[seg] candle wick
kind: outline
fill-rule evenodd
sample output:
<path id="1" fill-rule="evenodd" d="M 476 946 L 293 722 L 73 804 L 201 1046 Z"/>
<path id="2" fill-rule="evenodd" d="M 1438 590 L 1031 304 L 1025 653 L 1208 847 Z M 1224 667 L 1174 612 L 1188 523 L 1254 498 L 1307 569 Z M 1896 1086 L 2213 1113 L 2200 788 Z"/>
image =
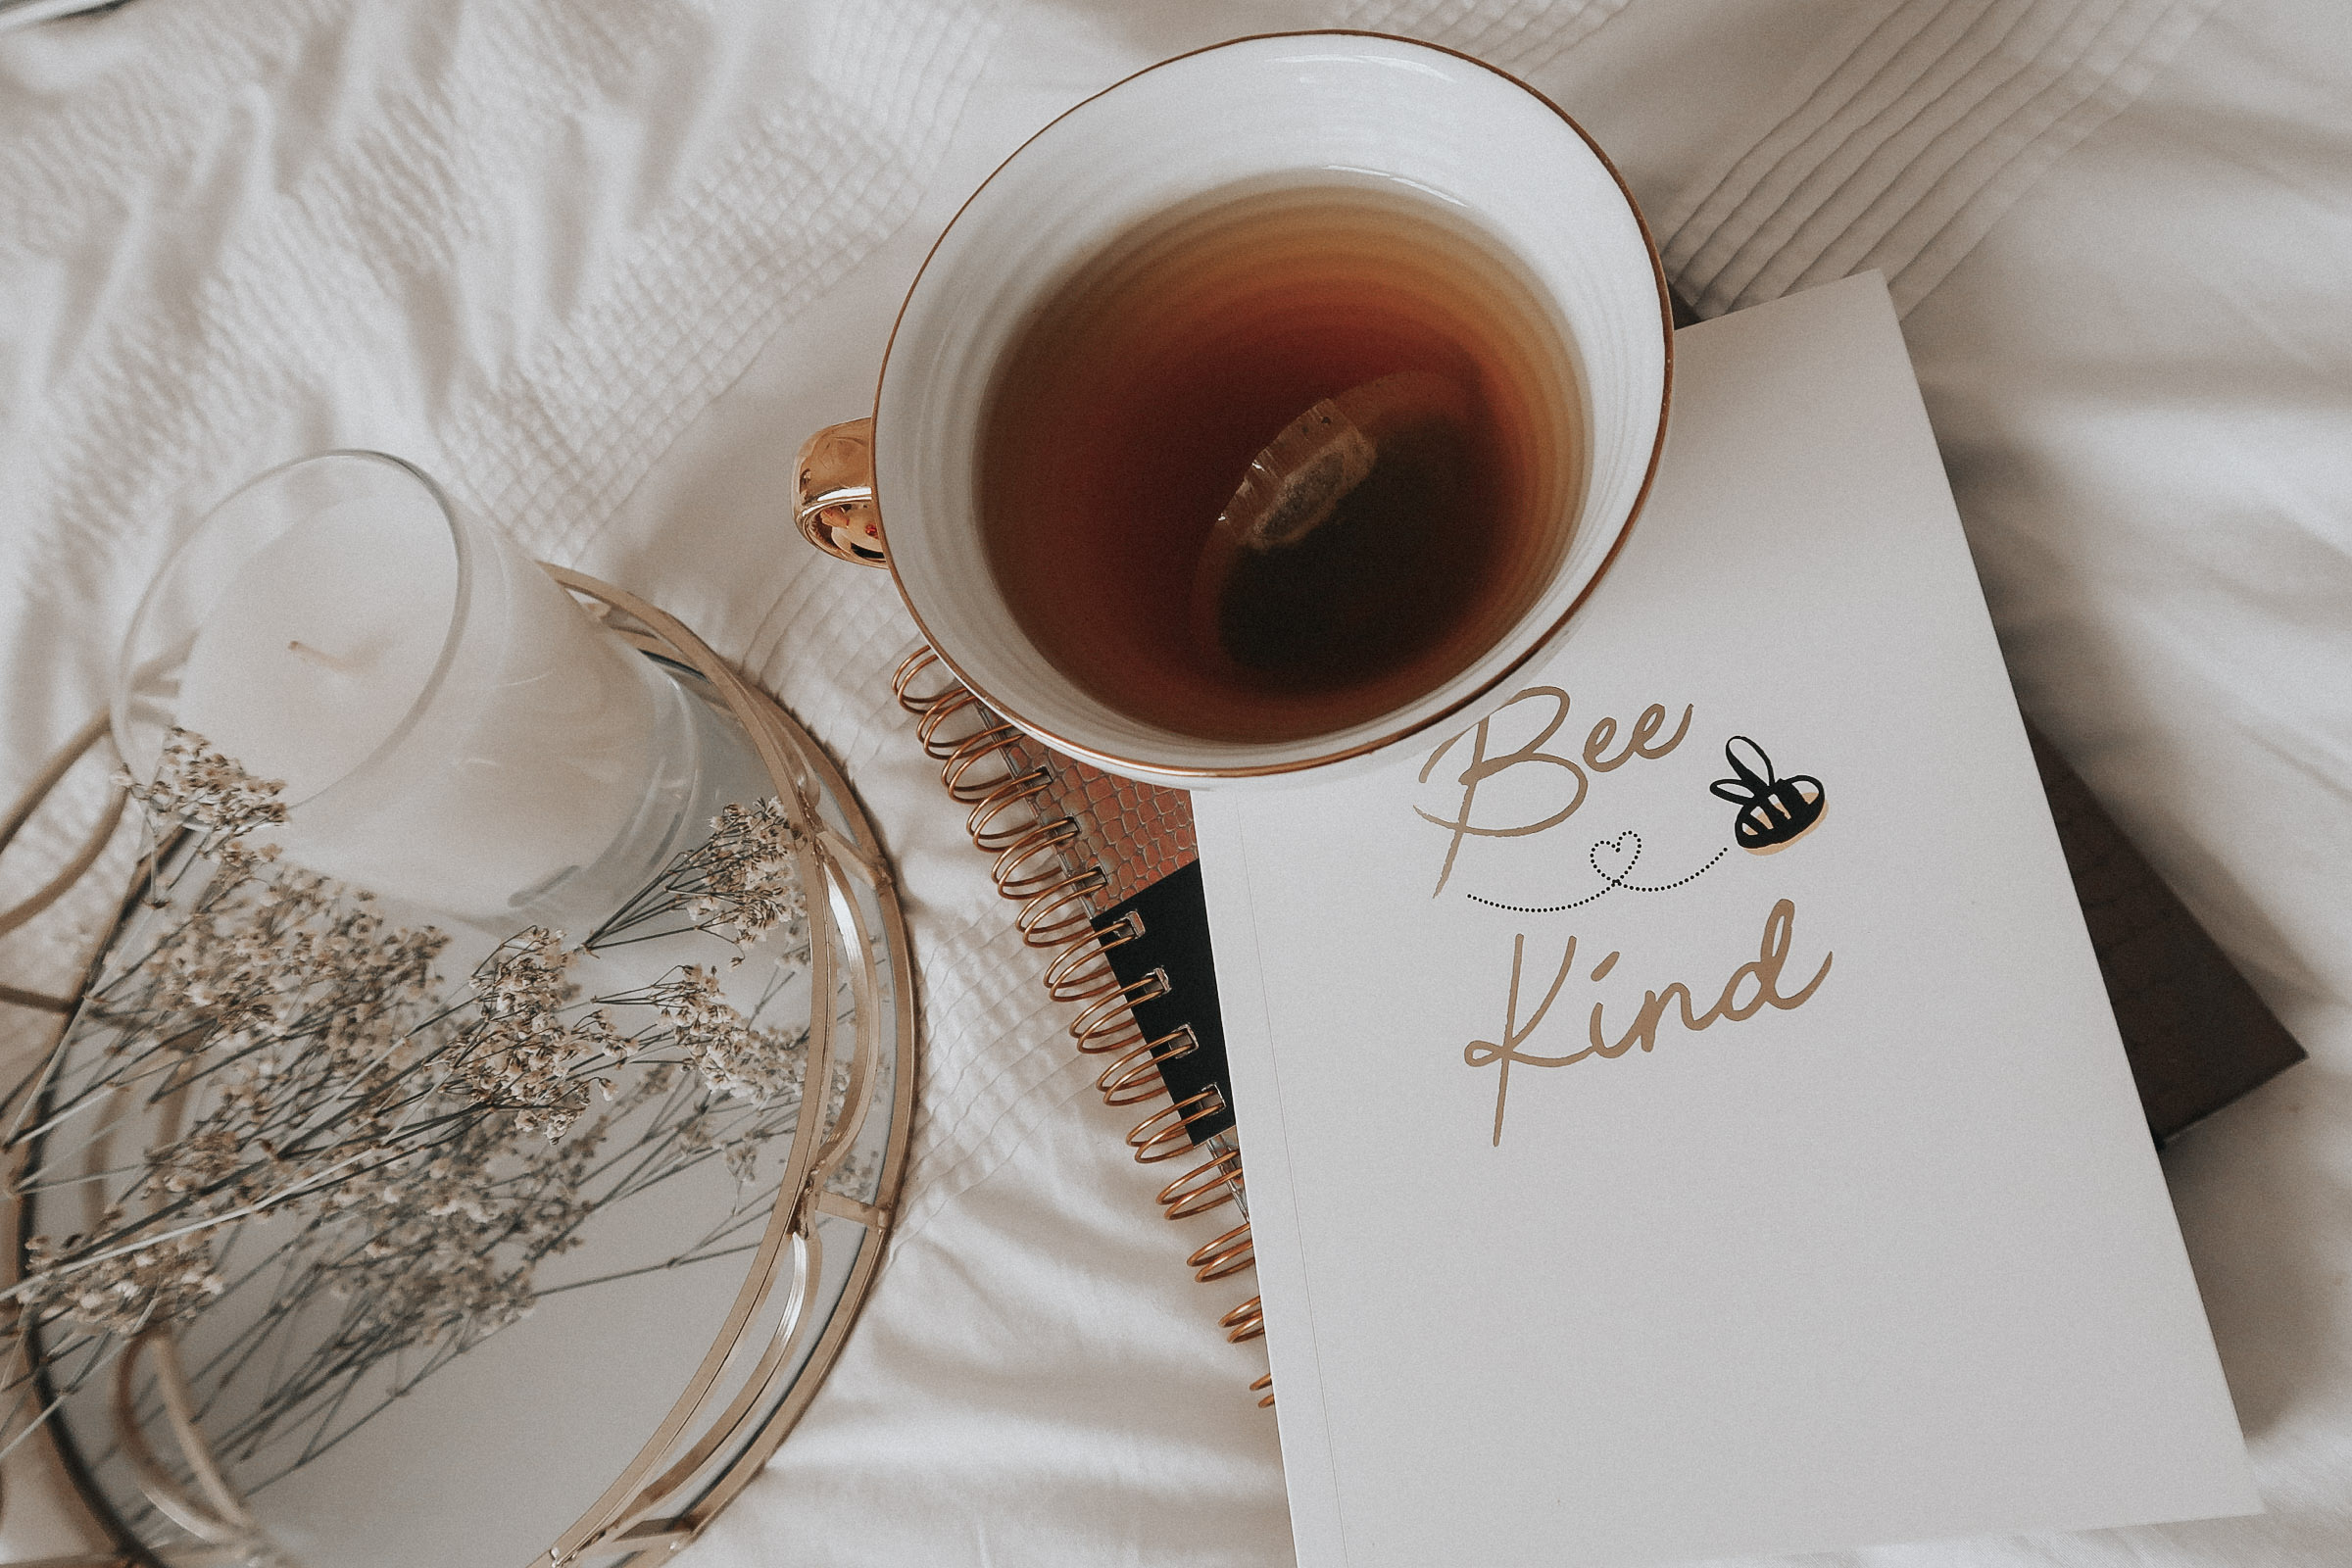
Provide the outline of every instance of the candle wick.
<path id="1" fill-rule="evenodd" d="M 288 640 L 288 650 L 307 662 L 342 673 L 351 673 L 354 668 L 352 662 L 335 657 L 298 640 Z"/>

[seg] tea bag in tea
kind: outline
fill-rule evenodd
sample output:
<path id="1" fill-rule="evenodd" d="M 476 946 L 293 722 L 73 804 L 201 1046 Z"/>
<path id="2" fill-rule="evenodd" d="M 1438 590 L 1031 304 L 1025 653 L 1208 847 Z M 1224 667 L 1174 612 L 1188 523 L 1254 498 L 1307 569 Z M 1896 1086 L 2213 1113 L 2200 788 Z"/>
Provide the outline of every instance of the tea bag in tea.
<path id="1" fill-rule="evenodd" d="M 1405 371 L 1378 378 L 1313 404 L 1259 452 L 1210 532 L 1196 572 L 1191 609 L 1193 631 L 1202 650 L 1245 669 L 1313 683 L 1357 678 L 1414 642 L 1415 607 L 1431 585 L 1426 570 L 1453 525 L 1462 496 L 1471 399 L 1454 379 L 1431 371 Z"/>

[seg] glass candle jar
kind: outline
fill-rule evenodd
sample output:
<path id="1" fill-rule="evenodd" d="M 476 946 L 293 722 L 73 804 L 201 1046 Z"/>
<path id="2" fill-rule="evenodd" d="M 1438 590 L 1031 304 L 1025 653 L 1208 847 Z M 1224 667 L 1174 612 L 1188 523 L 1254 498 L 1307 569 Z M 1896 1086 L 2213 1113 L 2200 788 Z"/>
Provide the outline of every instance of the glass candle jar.
<path id="1" fill-rule="evenodd" d="M 289 820 L 270 831 L 288 860 L 351 884 L 486 928 L 588 922 L 624 899 L 707 827 L 706 774 L 743 765 L 744 743 L 660 667 L 607 629 L 497 530 L 463 513 L 416 467 L 379 453 L 335 452 L 294 462 L 257 477 L 215 509 L 171 559 L 141 603 L 121 657 L 113 708 L 114 736 L 134 777 L 152 776 L 171 729 L 189 730 L 259 778 L 280 780 Z"/>

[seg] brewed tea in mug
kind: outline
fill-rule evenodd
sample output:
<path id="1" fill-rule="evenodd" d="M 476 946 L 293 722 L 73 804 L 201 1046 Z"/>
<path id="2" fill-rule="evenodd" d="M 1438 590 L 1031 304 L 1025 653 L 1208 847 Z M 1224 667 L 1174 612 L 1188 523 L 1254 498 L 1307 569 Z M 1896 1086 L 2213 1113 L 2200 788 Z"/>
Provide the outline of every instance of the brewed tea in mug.
<path id="1" fill-rule="evenodd" d="M 921 636 L 973 697 L 1018 731 L 1109 772 L 1183 789 L 1272 786 L 1316 769 L 1372 767 L 1506 699 L 1520 670 L 1557 643 L 1621 548 L 1658 468 L 1672 378 L 1664 271 L 1624 181 L 1562 110 L 1490 66 L 1431 45 L 1353 31 L 1243 38 L 1160 63 L 1074 106 L 1012 152 L 944 228 L 907 294 L 884 352 L 872 416 L 811 434 L 794 465 L 793 518 L 829 555 L 887 566 Z"/>
<path id="2" fill-rule="evenodd" d="M 1327 734 L 1390 711 L 1456 676 L 1527 612 L 1568 550 L 1584 477 L 1572 355 L 1525 270 L 1460 207 L 1393 181 L 1323 174 L 1313 182 L 1208 193 L 1131 227 L 1042 291 L 994 376 L 979 442 L 980 518 L 990 569 L 1023 630 L 1065 676 L 1113 708 L 1171 730 L 1216 740 L 1278 741 Z M 1262 448 L 1317 402 L 1400 372 L 1421 372 L 1455 390 L 1447 409 L 1382 442 L 1374 465 L 1308 536 L 1234 573 L 1212 640 L 1187 614 L 1208 534 Z"/>

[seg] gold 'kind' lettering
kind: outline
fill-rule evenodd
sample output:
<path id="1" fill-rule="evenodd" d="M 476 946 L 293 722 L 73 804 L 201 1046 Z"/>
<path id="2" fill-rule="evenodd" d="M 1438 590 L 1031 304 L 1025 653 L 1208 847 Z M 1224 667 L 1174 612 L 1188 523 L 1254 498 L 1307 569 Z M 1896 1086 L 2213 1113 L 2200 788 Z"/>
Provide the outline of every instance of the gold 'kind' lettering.
<path id="1" fill-rule="evenodd" d="M 1795 909 L 1791 900 L 1777 901 L 1765 919 L 1755 958 L 1740 965 L 1725 982 L 1712 1007 L 1695 1013 L 1693 992 L 1680 981 L 1646 992 L 1631 1026 L 1614 1041 L 1603 1031 L 1603 1004 L 1595 1002 L 1590 1010 L 1588 1045 L 1570 1054 L 1546 1056 L 1522 1050 L 1557 999 L 1573 965 L 1577 940 L 1571 936 L 1544 999 L 1523 1023 L 1519 1016 L 1525 935 L 1515 935 L 1505 1026 L 1502 1041 L 1474 1040 L 1464 1048 L 1463 1059 L 1470 1067 L 1497 1066 L 1498 1076 L 1493 1142 L 1500 1146 L 1511 1064 L 1560 1068 L 1593 1057 L 1607 1059 L 1624 1055 L 1637 1046 L 1645 1053 L 1655 1049 L 1657 1032 L 1671 1005 L 1686 1031 L 1701 1032 L 1719 1020 L 1745 1021 L 1766 1005 L 1785 1010 L 1799 1007 L 1817 992 L 1831 969 L 1835 954 L 1826 954 L 1814 975 L 1793 993 L 1782 990 L 1782 972 L 1789 955 Z M 1612 954 L 1593 972 L 1596 982 L 1609 972 L 1619 955 Z M 1742 999 L 1741 986 L 1753 983 L 1753 994 Z"/>

